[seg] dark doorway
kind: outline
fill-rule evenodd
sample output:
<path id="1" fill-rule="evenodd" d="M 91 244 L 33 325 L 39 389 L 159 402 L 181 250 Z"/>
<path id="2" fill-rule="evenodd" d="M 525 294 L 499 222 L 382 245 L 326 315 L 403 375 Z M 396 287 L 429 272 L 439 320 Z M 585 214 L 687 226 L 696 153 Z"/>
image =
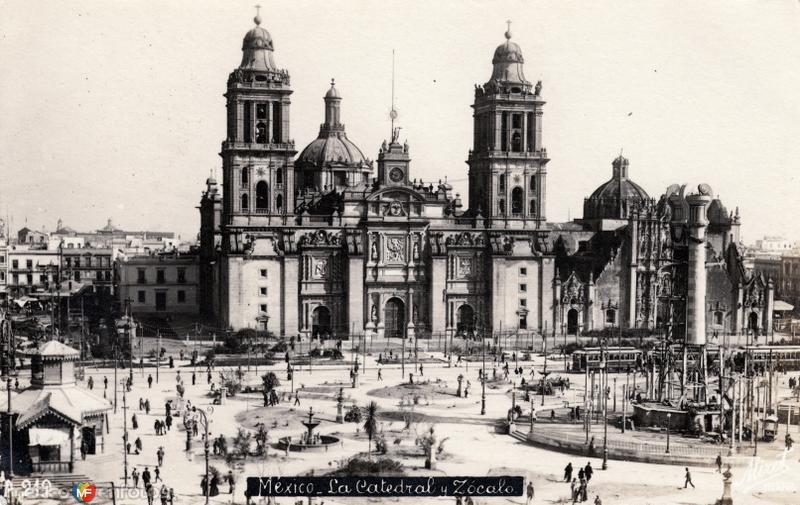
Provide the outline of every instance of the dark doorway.
<path id="1" fill-rule="evenodd" d="M 392 298 L 386 301 L 384 318 L 385 324 L 385 337 L 405 337 L 405 305 L 403 301 L 398 298 Z"/>
<path id="2" fill-rule="evenodd" d="M 470 336 L 473 334 L 475 321 L 474 316 L 474 311 L 472 307 L 466 304 L 464 304 L 457 309 L 457 332 L 458 336 Z"/>
<path id="3" fill-rule="evenodd" d="M 166 299 L 167 299 L 166 292 L 160 291 L 162 292 L 156 292 L 155 296 L 156 304 L 156 311 L 165 311 L 167 303 Z"/>
<path id="4" fill-rule="evenodd" d="M 577 335 L 579 329 L 578 318 L 578 311 L 575 309 L 570 309 L 567 315 L 567 333 L 570 335 Z"/>
<path id="5" fill-rule="evenodd" d="M 86 450 L 86 454 L 96 454 L 96 442 L 95 429 L 93 425 L 88 427 L 83 427 L 81 430 L 82 445 Z"/>
<path id="6" fill-rule="evenodd" d="M 759 316 L 757 312 L 754 311 L 749 314 L 748 319 L 748 329 L 752 331 L 754 335 L 758 335 L 759 323 Z"/>
<path id="7" fill-rule="evenodd" d="M 324 339 L 330 337 L 331 333 L 331 317 L 329 309 L 324 306 L 317 306 L 312 313 L 312 338 L 319 338 Z"/>

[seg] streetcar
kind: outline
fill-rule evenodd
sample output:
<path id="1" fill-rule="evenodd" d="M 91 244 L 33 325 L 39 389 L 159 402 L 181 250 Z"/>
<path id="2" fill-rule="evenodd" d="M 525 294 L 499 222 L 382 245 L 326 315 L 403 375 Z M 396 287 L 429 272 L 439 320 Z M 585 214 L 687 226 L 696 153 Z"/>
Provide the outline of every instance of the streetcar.
<path id="1" fill-rule="evenodd" d="M 641 350 L 633 347 L 619 347 L 609 346 L 604 349 L 597 347 L 588 347 L 583 349 L 575 350 L 572 354 L 572 371 L 579 372 L 584 372 L 587 370 L 596 370 L 600 368 L 601 362 L 601 354 L 605 352 L 607 369 L 612 372 L 634 370 L 641 361 L 643 352 Z"/>
<path id="2" fill-rule="evenodd" d="M 742 370 L 746 355 L 749 355 L 749 359 L 754 368 L 761 370 L 769 370 L 771 366 L 781 370 L 792 371 L 800 370 L 800 346 L 796 345 L 762 345 L 758 346 L 747 346 L 738 349 L 734 352 L 737 369 Z"/>

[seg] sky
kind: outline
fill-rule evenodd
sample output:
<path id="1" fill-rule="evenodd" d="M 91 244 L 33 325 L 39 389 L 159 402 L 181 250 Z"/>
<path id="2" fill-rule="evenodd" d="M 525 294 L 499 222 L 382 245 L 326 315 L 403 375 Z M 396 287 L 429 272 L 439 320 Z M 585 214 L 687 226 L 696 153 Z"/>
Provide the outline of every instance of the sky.
<path id="1" fill-rule="evenodd" d="M 332 77 L 343 98 L 341 115 L 349 137 L 372 160 L 390 129 L 392 50 L 396 55 L 396 108 L 412 156 L 411 177 L 431 181 L 446 177 L 467 201 L 467 154 L 471 146 L 473 85 L 485 83 L 491 75 L 491 58 L 511 19 L 512 40 L 522 46 L 527 80 L 543 82 L 544 112 L 543 142 L 548 151 L 547 219 L 556 222 L 580 217 L 583 199 L 611 176 L 611 162 L 621 151 L 630 161 L 630 176 L 656 198 L 672 183 L 708 183 L 730 211 L 740 207 L 745 243 L 770 234 L 800 240 L 800 165 L 800 2 L 784 1 L 472 1 L 261 0 L 262 25 L 273 35 L 276 65 L 289 71 L 292 81 L 291 135 L 299 151 L 316 137 L 324 112 L 322 99 Z M 175 231 L 188 241 L 195 238 L 199 225 L 197 206 L 208 174 L 221 171 L 220 144 L 225 135 L 225 87 L 228 74 L 240 64 L 242 37 L 253 26 L 254 2 L 201 0 L 158 2 L 151 0 L 53 2 L 5 0 L 0 31 L 0 213 L 11 218 L 13 227 L 54 228 L 58 219 L 82 232 L 102 227 L 109 217 L 121 228 Z"/>

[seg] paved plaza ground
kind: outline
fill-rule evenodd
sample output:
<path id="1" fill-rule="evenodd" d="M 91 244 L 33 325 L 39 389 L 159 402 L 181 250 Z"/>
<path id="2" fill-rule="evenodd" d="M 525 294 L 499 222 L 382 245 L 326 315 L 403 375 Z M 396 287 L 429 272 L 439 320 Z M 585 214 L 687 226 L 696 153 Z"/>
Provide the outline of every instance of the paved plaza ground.
<path id="1" fill-rule="evenodd" d="M 200 484 L 204 471 L 203 440 L 194 437 L 190 453 L 185 451 L 186 433 L 179 417 L 165 436 L 155 436 L 153 422 L 164 417 L 166 399 L 178 404 L 176 388 L 178 370 L 187 388 L 185 399 L 209 412 L 211 438 L 223 434 L 232 439 L 239 425 L 254 432 L 259 422 L 268 427 L 271 444 L 288 435 L 297 440 L 305 430 L 301 422 L 310 407 L 314 407 L 322 434 L 340 436 L 342 443 L 320 452 L 288 452 L 271 445 L 266 458 L 251 457 L 233 466 L 237 490 L 231 495 L 225 482 L 220 484 L 221 494 L 210 499 L 211 503 L 245 503 L 244 490 L 246 476 L 325 474 L 335 469 L 348 458 L 367 452 L 367 439 L 359 424 L 335 424 L 337 391 L 342 387 L 345 407 L 376 401 L 380 412 L 379 423 L 389 446 L 389 457 L 402 462 L 408 475 L 523 475 L 535 484 L 535 503 L 569 503 L 569 486 L 561 481 L 564 467 L 571 461 L 576 470 L 590 461 L 596 470 L 589 487 L 590 502 L 599 494 L 605 504 L 711 504 L 722 495 L 722 477 L 712 466 L 691 467 L 695 488 L 684 489 L 684 467 L 611 460 L 607 471 L 601 471 L 601 459 L 556 452 L 498 432 L 496 428 L 511 406 L 512 383 L 500 380 L 486 384 L 486 415 L 480 415 L 481 395 L 478 373 L 480 361 L 450 366 L 440 353 L 425 353 L 424 376 L 407 362 L 405 378 L 399 365 L 380 366 L 383 381 L 378 379 L 377 353 L 361 363 L 358 388 L 349 387 L 349 351 L 345 347 L 345 362 L 296 367 L 293 386 L 299 392 L 300 406 L 288 399 L 292 383 L 286 381 L 285 362 L 245 370 L 245 382 L 257 386 L 267 369 L 274 370 L 281 381 L 280 392 L 286 392 L 287 400 L 274 407 L 264 407 L 261 393 L 239 394 L 222 405 L 212 405 L 204 368 L 197 367 L 197 385 L 191 386 L 192 369 L 186 361 L 176 361 L 176 368 L 161 367 L 151 389 L 146 380 L 149 373 L 156 377 L 155 368 L 135 369 L 133 390 L 127 394 L 127 421 L 134 412 L 139 419 L 139 429 L 130 431 L 130 440 L 142 437 L 143 453 L 128 456 L 129 469 L 154 471 L 157 449 L 162 446 L 166 454 L 161 471 L 161 479 L 175 490 L 175 504 L 203 503 Z M 782 451 L 783 425 L 777 442 L 760 445 L 761 466 L 734 468 L 734 504 L 800 504 L 799 481 L 794 477 L 800 469 L 797 450 L 785 455 Z M 113 481 L 120 486 L 123 476 L 122 395 L 119 391 L 117 414 L 109 413 L 110 425 L 103 452 L 76 464 L 75 473 L 86 475 L 99 484 Z M 561 416 L 565 405 L 583 404 L 583 375 L 563 373 L 563 360 L 548 360 L 548 369 L 571 378 L 571 389 L 546 398 L 544 408 L 538 395 L 533 400 L 541 415 L 555 408 Z M 436 470 L 424 470 L 424 455 L 414 441 L 433 424 L 439 439 L 447 439 Z M 454 498 L 343 499 L 317 498 L 316 504 L 396 502 L 419 503 L 455 503 Z M 86 378 L 94 377 L 95 393 L 103 395 L 103 377 L 109 377 L 108 397 L 113 400 L 113 369 L 86 369 Z M 471 383 L 469 398 L 456 397 L 457 378 L 461 373 Z M 476 499 L 476 503 L 526 503 L 523 497 Z M 520 362 L 529 381 L 531 367 L 542 370 L 542 357 L 534 356 L 534 361 Z M 226 475 L 230 468 L 221 457 L 212 455 L 210 463 Z M 149 399 L 153 408 L 149 415 L 138 409 L 139 397 Z M 602 424 L 592 426 L 598 447 L 602 447 Z M 699 444 L 673 435 L 671 442 L 677 446 Z M 146 503 L 145 497 L 117 499 L 117 503 Z M 421 385 L 415 388 L 405 387 L 410 371 Z M 406 430 L 404 419 L 412 410 L 417 421 Z M 558 427 L 580 437 L 580 425 Z M 530 408 L 518 392 L 516 399 L 527 414 Z M 530 429 L 527 423 L 519 423 L 516 430 L 524 435 Z M 23 503 L 56 503 L 51 500 L 29 499 Z M 625 383 L 625 374 L 617 375 L 617 388 Z M 276 502 L 289 505 L 296 500 L 282 497 Z M 784 389 L 790 375 L 782 375 L 779 382 Z M 611 437 L 619 438 L 618 429 L 609 427 Z M 617 411 L 621 411 L 621 388 L 617 398 Z M 128 370 L 119 370 L 118 380 L 127 376 Z M 96 503 L 111 503 L 99 496 Z M 637 432 L 634 437 L 651 437 Z M 213 371 L 214 382 L 220 370 Z M 257 498 L 253 503 L 267 503 Z"/>

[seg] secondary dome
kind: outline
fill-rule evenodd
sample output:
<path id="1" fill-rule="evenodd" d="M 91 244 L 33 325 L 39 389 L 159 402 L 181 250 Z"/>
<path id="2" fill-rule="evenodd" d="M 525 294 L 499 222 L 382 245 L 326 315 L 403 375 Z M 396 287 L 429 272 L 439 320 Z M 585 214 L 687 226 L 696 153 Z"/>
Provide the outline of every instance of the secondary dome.
<path id="1" fill-rule="evenodd" d="M 273 71 L 277 70 L 273 57 L 273 42 L 270 33 L 264 28 L 260 26 L 261 20 L 260 16 L 256 16 L 254 19 L 256 26 L 246 33 L 244 38 L 242 47 L 243 55 L 240 67 L 242 69 L 262 71 Z"/>
<path id="2" fill-rule="evenodd" d="M 613 174 L 611 179 L 598 187 L 584 203 L 584 219 L 626 219 L 632 210 L 647 202 L 650 198 L 643 188 L 628 178 L 628 171 L 629 161 L 620 155 L 612 164 L 613 168 Z"/>
<path id="3" fill-rule="evenodd" d="M 297 162 L 312 164 L 320 169 L 329 165 L 360 165 L 366 162 L 366 158 L 358 147 L 345 136 L 344 132 L 330 132 L 332 133 L 324 137 L 319 137 L 310 143 L 301 153 Z"/>

